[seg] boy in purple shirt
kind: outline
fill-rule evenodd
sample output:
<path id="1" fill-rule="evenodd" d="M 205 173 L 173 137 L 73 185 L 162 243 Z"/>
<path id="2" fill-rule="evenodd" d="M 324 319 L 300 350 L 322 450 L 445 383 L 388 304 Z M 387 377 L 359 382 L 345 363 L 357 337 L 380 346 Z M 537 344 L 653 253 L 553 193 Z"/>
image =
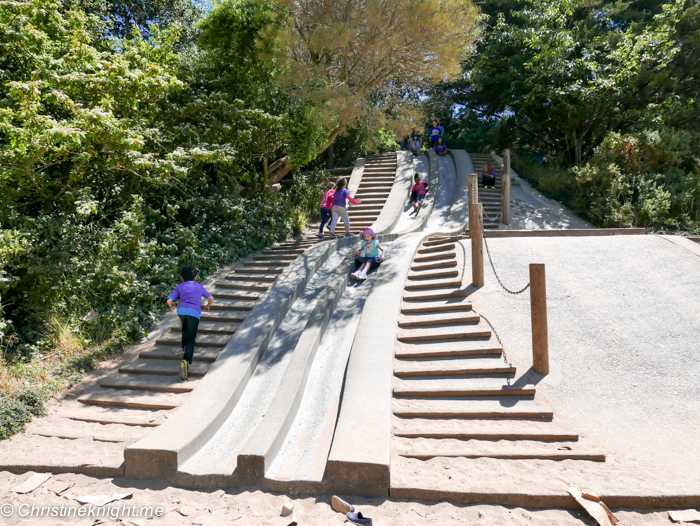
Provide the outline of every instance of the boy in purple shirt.
<path id="1" fill-rule="evenodd" d="M 182 335 L 183 360 L 181 361 L 180 376 L 181 380 L 187 380 L 188 372 L 188 365 L 192 363 L 197 332 L 202 310 L 209 311 L 214 299 L 212 295 L 200 284 L 196 282 L 197 272 L 193 265 L 187 264 L 181 268 L 180 272 L 182 283 L 176 286 L 172 293 L 168 296 L 167 303 L 169 307 L 174 308 L 174 302 L 178 302 L 177 312 L 181 321 Z M 201 301 L 202 297 L 208 298 L 208 303 L 202 308 Z"/>

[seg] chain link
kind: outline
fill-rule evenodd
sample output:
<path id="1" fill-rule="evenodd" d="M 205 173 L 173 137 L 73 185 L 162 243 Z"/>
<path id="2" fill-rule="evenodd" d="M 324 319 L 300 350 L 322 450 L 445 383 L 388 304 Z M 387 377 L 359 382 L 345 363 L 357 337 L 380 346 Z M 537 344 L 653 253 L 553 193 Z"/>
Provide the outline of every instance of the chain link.
<path id="1" fill-rule="evenodd" d="M 480 225 L 482 232 L 483 241 L 486 249 L 490 265 L 497 280 L 500 286 L 508 293 L 512 295 L 517 295 L 522 293 L 530 287 L 530 283 L 529 282 L 521 289 L 517 291 L 513 291 L 507 288 L 503 283 L 498 275 L 496 271 L 488 245 L 486 241 L 486 238 L 483 226 L 483 221 L 480 217 Z"/>

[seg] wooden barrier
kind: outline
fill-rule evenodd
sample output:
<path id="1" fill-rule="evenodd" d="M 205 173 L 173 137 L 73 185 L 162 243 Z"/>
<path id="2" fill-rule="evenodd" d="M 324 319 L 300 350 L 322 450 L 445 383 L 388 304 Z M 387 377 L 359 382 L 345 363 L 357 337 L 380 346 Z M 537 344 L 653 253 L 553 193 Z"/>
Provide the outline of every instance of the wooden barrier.
<path id="1" fill-rule="evenodd" d="M 546 297 L 545 264 L 530 264 L 530 285 L 531 307 L 532 338 L 533 356 L 533 367 L 535 371 L 543 375 L 549 374 L 548 335 Z"/>
<path id="2" fill-rule="evenodd" d="M 510 207 L 511 193 L 511 165 L 510 150 L 506 148 L 503 152 L 504 171 L 502 183 L 502 220 L 503 224 L 510 225 L 511 221 Z"/>
<path id="3" fill-rule="evenodd" d="M 478 181 L 476 172 L 468 175 L 468 196 L 469 206 L 471 209 L 471 204 L 478 202 Z M 473 195 L 476 191 L 476 196 Z"/>
<path id="4" fill-rule="evenodd" d="M 483 249 L 484 245 L 483 236 L 483 232 L 481 227 L 483 208 L 483 204 L 478 203 L 474 204 L 470 204 L 470 212 L 469 223 L 471 243 L 472 261 L 472 284 L 476 287 L 484 287 L 484 270 Z"/>

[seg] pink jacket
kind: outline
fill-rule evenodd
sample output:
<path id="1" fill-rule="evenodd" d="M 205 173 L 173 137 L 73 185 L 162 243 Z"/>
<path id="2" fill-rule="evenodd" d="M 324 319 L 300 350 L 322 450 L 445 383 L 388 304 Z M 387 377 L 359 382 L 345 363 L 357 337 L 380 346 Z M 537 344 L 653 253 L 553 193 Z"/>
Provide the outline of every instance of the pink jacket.
<path id="1" fill-rule="evenodd" d="M 333 190 L 327 190 L 323 195 L 321 200 L 320 207 L 321 208 L 325 208 L 329 210 L 332 209 L 333 204 L 333 200 L 335 191 Z"/>

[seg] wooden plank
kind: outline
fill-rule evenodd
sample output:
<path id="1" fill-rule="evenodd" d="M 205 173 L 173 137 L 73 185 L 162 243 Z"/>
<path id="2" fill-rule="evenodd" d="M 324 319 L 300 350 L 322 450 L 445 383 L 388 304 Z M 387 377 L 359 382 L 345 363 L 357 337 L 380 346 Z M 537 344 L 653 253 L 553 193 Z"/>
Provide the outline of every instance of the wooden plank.
<path id="1" fill-rule="evenodd" d="M 451 300 L 453 298 L 449 298 L 445 301 L 404 301 L 401 305 L 401 313 L 406 314 L 431 313 L 446 312 L 465 311 L 472 310 L 472 304 L 468 301 L 462 301 L 456 302 Z"/>
<path id="2" fill-rule="evenodd" d="M 139 358 L 143 359 L 168 360 L 175 360 L 179 361 L 183 359 L 183 352 L 181 346 L 164 346 L 160 347 L 156 347 L 152 350 L 139 352 Z M 204 348 L 195 346 L 193 362 L 212 362 L 216 360 L 220 352 L 220 348 Z"/>
<path id="3" fill-rule="evenodd" d="M 473 338 L 486 338 L 490 337 L 492 333 L 489 328 L 479 327 L 465 327 L 460 326 L 456 327 L 450 327 L 431 329 L 398 329 L 397 340 L 401 342 L 426 342 L 430 341 L 459 340 Z"/>
<path id="4" fill-rule="evenodd" d="M 438 408 L 412 408 L 410 409 L 394 409 L 393 414 L 398 417 L 407 418 L 419 418 L 434 419 L 438 418 L 465 419 L 530 419 L 535 420 L 546 419 L 548 420 L 553 418 L 553 411 L 545 409 L 480 409 L 476 408 L 454 409 L 453 410 Z"/>
<path id="5" fill-rule="evenodd" d="M 432 292 L 410 293 L 404 293 L 403 300 L 405 302 L 416 302 L 431 301 L 443 299 L 450 299 L 467 298 L 467 291 L 449 291 L 447 292 Z"/>
<path id="6" fill-rule="evenodd" d="M 571 433 L 551 431 L 553 432 L 512 432 L 501 430 L 483 430 L 476 432 L 452 431 L 436 431 L 429 429 L 417 430 L 394 430 L 394 436 L 405 438 L 451 439 L 462 440 L 519 440 L 549 442 L 557 442 L 578 441 L 580 435 Z"/>
<path id="7" fill-rule="evenodd" d="M 511 452 L 465 450 L 457 452 L 437 452 L 419 451 L 407 453 L 399 453 L 399 455 L 405 458 L 411 458 L 423 460 L 428 460 L 434 458 L 468 458 L 472 459 L 481 458 L 488 458 L 508 460 L 525 460 L 530 459 L 562 461 L 563 460 L 581 460 L 599 462 L 605 462 L 605 453 L 594 451 L 590 452 L 582 451 L 582 452 L 551 450 L 533 451 Z"/>
<path id="8" fill-rule="evenodd" d="M 447 260 L 434 263 L 427 264 L 421 265 L 415 265 L 411 266 L 410 270 L 416 272 L 428 271 L 428 270 L 448 268 L 453 268 L 457 266 L 456 258 L 453 257 Z"/>
<path id="9" fill-rule="evenodd" d="M 445 364 L 444 366 L 406 367 L 396 366 L 394 370 L 394 375 L 398 378 L 440 376 L 456 376 L 497 374 L 515 374 L 516 367 L 504 364 L 489 366 L 484 365 L 478 366 L 452 366 Z"/>
<path id="10" fill-rule="evenodd" d="M 468 310 L 467 313 L 461 314 L 441 313 L 434 315 L 411 315 L 413 316 L 400 315 L 398 319 L 398 326 L 402 328 L 419 327 L 426 327 L 444 325 L 454 325 L 468 323 L 478 323 L 482 317 Z"/>
<path id="11" fill-rule="evenodd" d="M 179 361 L 158 360 L 144 360 L 136 362 L 128 363 L 118 368 L 119 372 L 129 374 L 150 374 L 155 375 L 178 376 L 180 372 L 180 365 Z M 188 375 L 192 377 L 203 377 L 209 369 L 210 365 L 196 362 L 189 366 Z"/>
<path id="12" fill-rule="evenodd" d="M 113 407 L 146 409 L 173 409 L 179 406 L 184 400 L 181 394 L 167 393 L 156 393 L 147 391 L 125 390 L 115 390 L 114 392 L 106 391 L 85 395 L 78 397 L 77 401 L 84 404 Z"/>
<path id="13" fill-rule="evenodd" d="M 184 382 L 180 381 L 178 377 L 152 375 L 114 375 L 112 376 L 100 379 L 99 385 L 106 388 L 150 391 L 176 393 L 187 393 L 192 391 L 197 385 L 197 380 Z"/>
<path id="14" fill-rule="evenodd" d="M 392 390 L 395 397 L 487 397 L 534 396 L 536 392 L 535 386 L 518 388 L 508 386 L 476 387 L 463 387 L 440 385 L 434 386 L 396 387 Z"/>
<path id="15" fill-rule="evenodd" d="M 417 254 L 428 254 L 446 252 L 455 250 L 456 245 L 453 243 L 450 244 L 442 245 L 434 247 L 430 247 L 421 249 L 418 249 Z"/>

